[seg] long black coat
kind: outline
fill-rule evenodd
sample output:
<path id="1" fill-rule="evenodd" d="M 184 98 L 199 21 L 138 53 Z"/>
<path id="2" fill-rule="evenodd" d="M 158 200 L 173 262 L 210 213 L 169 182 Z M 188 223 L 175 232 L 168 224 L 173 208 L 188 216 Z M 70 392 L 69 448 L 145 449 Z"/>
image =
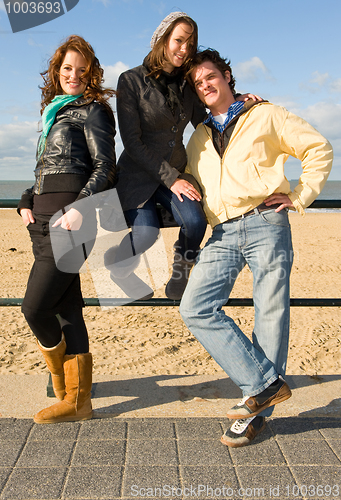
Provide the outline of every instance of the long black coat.
<path id="1" fill-rule="evenodd" d="M 206 113 L 205 108 L 188 84 L 184 81 L 182 85 L 183 105 L 182 114 L 178 108 L 173 116 L 163 94 L 152 85 L 146 68 L 142 65 L 125 72 L 120 76 L 118 84 L 117 107 L 119 127 L 124 149 L 117 163 L 118 175 L 118 182 L 116 186 L 121 202 L 123 210 L 127 210 L 142 207 L 151 197 L 160 184 L 170 187 L 186 166 L 186 152 L 183 143 L 183 133 L 189 121 L 195 127 L 204 120 Z"/>

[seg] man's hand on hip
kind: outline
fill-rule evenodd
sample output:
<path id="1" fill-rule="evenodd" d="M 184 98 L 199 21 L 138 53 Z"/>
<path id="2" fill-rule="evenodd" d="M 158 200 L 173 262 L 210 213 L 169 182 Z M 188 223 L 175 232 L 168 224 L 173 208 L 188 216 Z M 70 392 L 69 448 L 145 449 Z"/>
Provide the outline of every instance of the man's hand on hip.
<path id="1" fill-rule="evenodd" d="M 281 193 L 274 193 L 264 200 L 264 203 L 271 208 L 271 205 L 276 204 L 282 204 L 274 211 L 279 212 L 285 208 L 295 208 L 288 195 Z"/>

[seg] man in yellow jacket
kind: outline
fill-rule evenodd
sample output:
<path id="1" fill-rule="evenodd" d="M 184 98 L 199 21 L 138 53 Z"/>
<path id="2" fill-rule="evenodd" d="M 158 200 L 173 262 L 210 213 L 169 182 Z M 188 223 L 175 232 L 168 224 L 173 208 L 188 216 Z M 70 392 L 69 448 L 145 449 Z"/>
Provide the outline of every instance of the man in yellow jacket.
<path id="1" fill-rule="evenodd" d="M 234 80 L 229 63 L 214 50 L 209 49 L 197 54 L 191 66 L 189 78 L 199 97 L 210 111 L 209 118 L 194 131 L 187 148 L 188 162 L 186 171 L 193 175 L 202 187 L 204 211 L 213 229 L 212 236 L 199 255 L 180 305 L 180 313 L 187 326 L 216 361 L 242 390 L 244 396 L 241 402 L 227 412 L 227 416 L 234 421 L 221 439 L 223 444 L 233 447 L 248 445 L 265 426 L 265 417 L 271 414 L 275 405 L 289 398 L 292 392 L 284 380 L 288 346 L 290 305 L 289 282 L 293 256 L 288 210 L 296 210 L 303 215 L 305 207 L 309 206 L 322 190 L 331 168 L 333 155 L 330 143 L 308 123 L 285 109 L 267 102 L 236 102 L 234 98 Z M 255 310 L 254 328 L 251 342 L 222 308 L 228 299 L 237 276 L 247 263 L 253 274 L 253 295 Z M 298 184 L 293 192 L 284 174 L 284 164 L 290 154 L 301 161 L 303 171 Z"/>

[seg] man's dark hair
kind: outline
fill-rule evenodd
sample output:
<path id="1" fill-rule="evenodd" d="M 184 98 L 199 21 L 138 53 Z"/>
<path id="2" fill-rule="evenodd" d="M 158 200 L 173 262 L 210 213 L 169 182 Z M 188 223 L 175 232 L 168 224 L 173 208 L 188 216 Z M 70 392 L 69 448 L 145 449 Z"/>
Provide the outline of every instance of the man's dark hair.
<path id="1" fill-rule="evenodd" d="M 230 76 L 231 78 L 229 84 L 231 90 L 234 95 L 235 93 L 235 80 L 233 76 L 230 64 L 230 60 L 225 59 L 220 56 L 219 52 L 213 49 L 209 48 L 202 51 L 198 51 L 192 59 L 189 64 L 189 68 L 186 74 L 186 78 L 190 85 L 194 88 L 194 85 L 191 76 L 192 71 L 198 66 L 207 61 L 212 62 L 222 74 L 225 78 L 225 72 L 228 71 L 230 72 Z"/>

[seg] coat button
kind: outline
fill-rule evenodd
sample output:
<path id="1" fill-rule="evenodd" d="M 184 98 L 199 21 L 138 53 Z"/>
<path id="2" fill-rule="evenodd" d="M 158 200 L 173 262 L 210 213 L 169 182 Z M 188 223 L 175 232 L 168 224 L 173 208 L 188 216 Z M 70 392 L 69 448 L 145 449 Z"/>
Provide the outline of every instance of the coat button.
<path id="1" fill-rule="evenodd" d="M 171 129 L 171 131 L 175 133 L 178 132 L 178 127 L 177 126 L 173 126 Z"/>
<path id="2" fill-rule="evenodd" d="M 169 141 L 169 143 L 168 143 L 171 148 L 175 147 L 176 144 L 175 141 Z"/>

